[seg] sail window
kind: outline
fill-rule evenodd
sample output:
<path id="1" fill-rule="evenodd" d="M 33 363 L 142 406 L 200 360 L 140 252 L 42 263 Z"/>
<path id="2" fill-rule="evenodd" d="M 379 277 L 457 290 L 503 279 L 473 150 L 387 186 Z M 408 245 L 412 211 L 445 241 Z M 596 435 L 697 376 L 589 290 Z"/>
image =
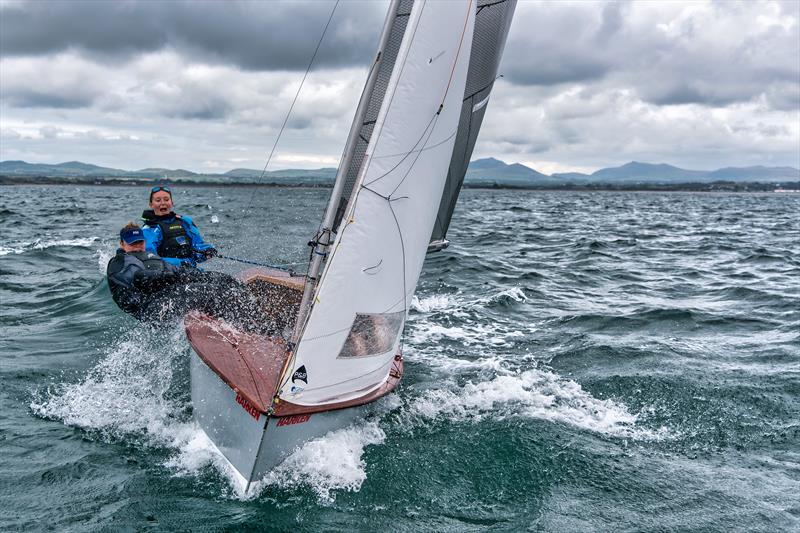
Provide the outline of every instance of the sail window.
<path id="1" fill-rule="evenodd" d="M 405 315 L 404 310 L 392 313 L 370 314 L 356 314 L 353 324 L 338 357 L 342 358 L 365 357 L 384 354 L 392 349 L 402 327 Z"/>

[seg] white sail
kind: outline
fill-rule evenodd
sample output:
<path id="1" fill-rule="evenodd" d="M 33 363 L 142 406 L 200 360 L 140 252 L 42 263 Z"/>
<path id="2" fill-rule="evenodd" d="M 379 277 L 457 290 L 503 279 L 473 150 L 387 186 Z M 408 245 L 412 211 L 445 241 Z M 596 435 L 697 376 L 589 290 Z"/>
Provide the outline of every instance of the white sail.
<path id="1" fill-rule="evenodd" d="M 419 0 L 414 3 L 390 81 L 356 183 L 356 193 L 339 228 L 306 323 L 279 394 L 282 399 L 300 405 L 317 405 L 348 400 L 366 394 L 385 382 L 397 349 L 406 313 L 418 281 L 446 179 L 462 105 L 473 34 L 476 7 L 473 1 L 445 2 Z"/>

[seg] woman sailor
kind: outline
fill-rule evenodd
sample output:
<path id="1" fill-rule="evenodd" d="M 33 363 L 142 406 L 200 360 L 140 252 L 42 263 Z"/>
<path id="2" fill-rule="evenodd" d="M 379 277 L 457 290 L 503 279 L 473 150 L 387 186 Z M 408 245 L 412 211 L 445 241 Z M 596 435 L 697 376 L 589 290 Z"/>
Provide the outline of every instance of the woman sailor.
<path id="1" fill-rule="evenodd" d="M 196 267 L 198 263 L 218 255 L 217 251 L 213 245 L 205 242 L 199 230 L 193 222 L 191 218 L 185 215 L 178 215 L 173 212 L 173 202 L 170 188 L 163 186 L 152 187 L 150 192 L 149 203 L 150 209 L 143 212 L 142 217 L 144 224 L 143 230 L 146 242 L 146 250 L 161 257 L 165 261 L 177 266 L 187 266 Z"/>

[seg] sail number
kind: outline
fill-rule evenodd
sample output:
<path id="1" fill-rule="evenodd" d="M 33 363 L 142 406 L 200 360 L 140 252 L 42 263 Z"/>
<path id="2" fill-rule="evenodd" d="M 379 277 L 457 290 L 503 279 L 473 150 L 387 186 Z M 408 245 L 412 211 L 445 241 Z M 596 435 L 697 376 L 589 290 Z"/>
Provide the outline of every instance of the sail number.
<path id="1" fill-rule="evenodd" d="M 237 393 L 236 398 L 236 402 L 257 421 L 260 417 L 260 411 L 254 406 L 246 399 L 239 393 Z"/>
<path id="2" fill-rule="evenodd" d="M 310 419 L 311 415 L 293 415 L 279 418 L 277 422 L 276 426 L 283 426 L 303 423 L 306 422 Z"/>

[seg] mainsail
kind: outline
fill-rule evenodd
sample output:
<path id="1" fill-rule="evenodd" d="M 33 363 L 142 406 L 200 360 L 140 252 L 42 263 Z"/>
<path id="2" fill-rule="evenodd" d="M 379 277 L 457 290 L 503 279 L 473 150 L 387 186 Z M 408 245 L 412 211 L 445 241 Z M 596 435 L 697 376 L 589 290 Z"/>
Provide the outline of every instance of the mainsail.
<path id="1" fill-rule="evenodd" d="M 497 73 L 517 0 L 479 0 L 478 2 L 469 68 L 457 134 L 447 175 L 447 179 L 431 237 L 430 251 L 439 250 L 447 246 L 446 235 L 482 122 Z"/>
<path id="2" fill-rule="evenodd" d="M 349 193 L 345 187 L 340 198 L 330 200 L 347 208 L 339 210 L 336 233 L 322 277 L 317 284 L 312 306 L 282 380 L 279 398 L 297 405 L 311 406 L 344 401 L 361 396 L 385 383 L 399 345 L 402 328 L 419 277 L 442 198 L 461 118 L 477 9 L 474 1 L 458 3 L 419 0 L 399 3 L 391 32 L 402 23 L 402 37 L 393 58 L 380 66 L 389 70 L 384 87 L 379 80 L 371 94 L 369 109 L 376 112 L 373 124 L 369 110 L 361 126 L 364 131 L 363 156 L 353 157 L 345 173 L 352 182 Z M 293 385 L 291 378 L 299 373 L 304 378 Z"/>

